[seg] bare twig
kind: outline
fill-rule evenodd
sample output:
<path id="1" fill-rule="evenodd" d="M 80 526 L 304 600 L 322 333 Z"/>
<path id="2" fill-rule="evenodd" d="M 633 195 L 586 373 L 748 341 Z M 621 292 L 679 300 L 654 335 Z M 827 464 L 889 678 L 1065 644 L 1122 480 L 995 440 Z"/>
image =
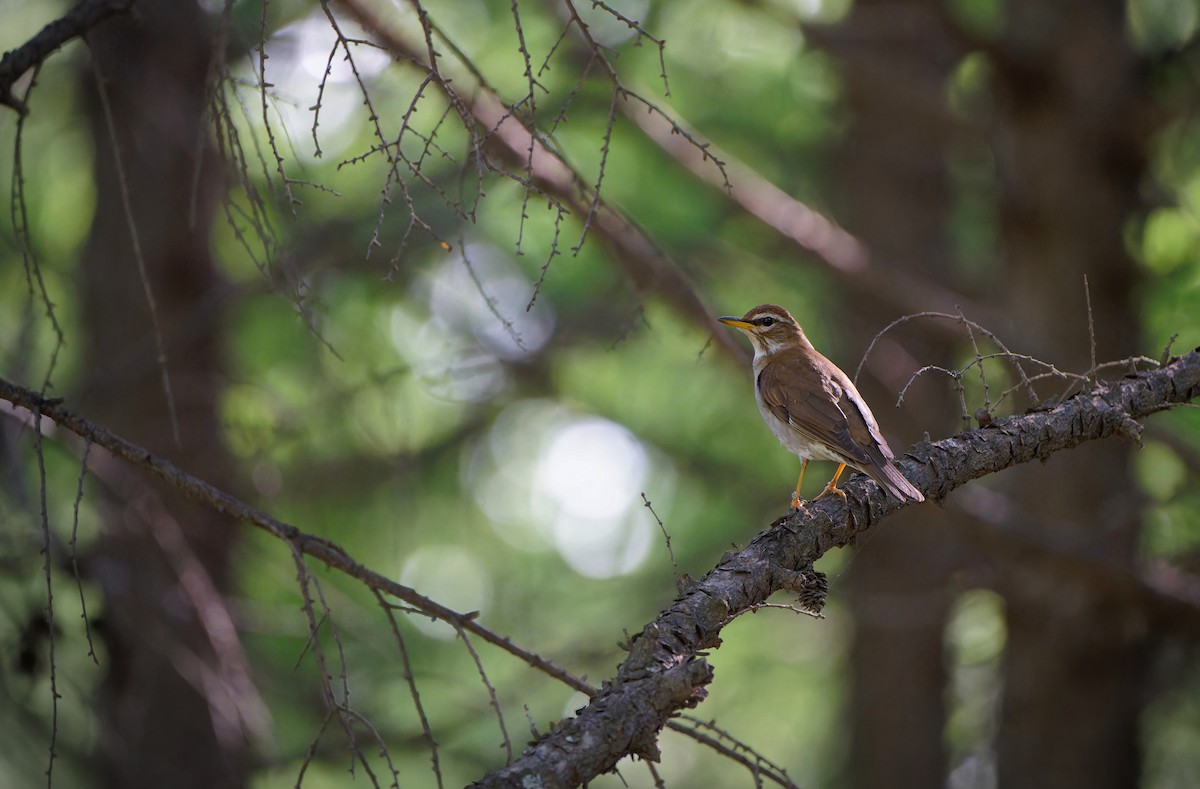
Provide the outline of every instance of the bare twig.
<path id="1" fill-rule="evenodd" d="M 1013 353 L 995 334 L 978 323 L 964 317 L 959 309 L 957 314 L 929 311 L 901 316 L 882 329 L 873 337 L 856 368 L 853 379 L 856 383 L 869 356 L 883 336 L 894 328 L 910 321 L 927 318 L 951 321 L 964 325 L 969 331 L 981 333 L 1004 352 L 1004 356 L 1011 361 L 1021 383 L 1025 387 L 1031 402 L 1037 402 L 1037 394 L 1020 363 L 1021 356 Z"/>
<path id="2" fill-rule="evenodd" d="M 668 725 L 671 729 L 685 733 L 712 748 L 726 757 L 738 762 L 747 768 L 754 778 L 756 786 L 762 786 L 761 779 L 765 778 L 787 789 L 799 789 L 798 785 L 791 780 L 785 769 L 771 761 L 712 721 L 708 721 L 684 713 Z M 704 735 L 705 731 L 712 732 L 712 736 Z"/>
<path id="3" fill-rule="evenodd" d="M 644 503 L 644 507 L 649 511 L 654 518 L 663 536 L 670 560 L 677 591 L 683 592 L 683 580 L 680 574 L 675 556 L 671 544 L 671 539 L 670 535 L 661 519 L 654 510 L 652 504 L 643 491 L 641 495 Z"/>
<path id="4" fill-rule="evenodd" d="M 75 577 L 80 600 L 85 636 L 88 647 L 88 655 L 96 665 L 100 665 L 96 655 L 87 610 L 86 597 L 83 590 L 82 579 L 79 571 L 77 551 L 77 537 L 79 518 L 79 511 L 83 496 L 85 478 L 88 466 L 88 458 L 93 443 L 89 438 L 85 440 L 76 495 L 73 506 L 71 537 L 69 543 L 69 548 L 73 573 Z"/>
<path id="5" fill-rule="evenodd" d="M 494 150 L 515 166 L 516 172 L 494 167 L 495 173 L 525 185 L 519 170 L 524 168 L 533 144 L 533 185 L 560 210 L 566 209 L 580 217 L 587 216 L 592 199 L 592 187 L 547 144 L 540 133 L 528 129 L 483 81 L 477 80 L 470 94 L 452 85 L 439 64 L 437 84 L 462 117 L 465 127 L 489 129 L 478 150 L 482 161 L 492 162 L 485 150 Z M 640 292 L 661 295 L 693 323 L 710 331 L 713 317 L 694 284 L 656 244 L 630 220 L 602 199 L 596 202 L 591 230 L 609 247 L 634 288 Z M 423 11 L 419 15 L 425 34 L 424 46 L 407 42 L 403 32 L 392 27 L 362 0 L 346 0 L 343 4 L 355 17 L 362 27 L 399 60 L 415 63 L 429 73 L 434 73 L 434 58 L 429 54 L 436 27 Z M 725 332 L 717 337 L 720 347 L 733 358 L 748 363 L 747 351 Z M 439 40 L 448 40 L 438 32 Z M 463 64 L 470 71 L 468 59 Z"/>
<path id="6" fill-rule="evenodd" d="M 591 685 L 478 623 L 474 615 L 455 611 L 362 565 L 340 546 L 322 537 L 306 533 L 255 508 L 226 492 L 189 474 L 174 464 L 137 445 L 98 426 L 62 405 L 60 400 L 47 398 L 34 391 L 0 378 L 0 398 L 31 412 L 38 411 L 61 427 L 104 448 L 118 458 L 157 477 L 184 495 L 234 519 L 254 525 L 288 544 L 296 552 L 310 556 L 374 589 L 403 601 L 427 615 L 464 629 L 520 659 L 532 667 L 589 696 L 597 692 Z"/>
<path id="7" fill-rule="evenodd" d="M 51 704 L 51 726 L 49 746 L 49 757 L 46 771 L 47 789 L 53 789 L 53 769 L 56 756 L 59 693 L 57 679 L 57 667 L 55 649 L 56 641 L 53 596 L 51 534 L 47 506 L 47 478 L 43 446 L 42 409 L 36 406 L 33 410 L 34 422 L 35 447 L 39 477 L 40 503 L 40 520 L 42 539 L 43 569 L 46 593 L 46 600 L 44 612 L 48 647 L 49 677 Z"/>
<path id="8" fill-rule="evenodd" d="M 1087 314 L 1091 372 L 1097 371 L 1097 348 L 1090 289 L 1086 273 L 1083 279 Z"/>
<path id="9" fill-rule="evenodd" d="M 418 690 L 407 647 L 393 612 L 394 606 L 386 601 L 382 595 L 375 589 L 374 596 L 387 617 L 400 654 L 404 678 L 409 687 L 409 691 L 422 728 L 422 733 L 430 749 L 432 768 L 439 789 L 443 788 L 443 780 L 440 767 L 438 744 L 434 735 Z"/>
<path id="10" fill-rule="evenodd" d="M 14 83 L 31 68 L 40 67 L 48 57 L 60 47 L 72 39 L 82 35 L 111 16 L 128 10 L 135 0 L 83 0 L 68 11 L 61 17 L 49 23 L 33 37 L 17 48 L 6 52 L 0 62 L 0 104 L 9 106 L 23 115 L 28 112 L 27 103 L 16 98 L 12 91 Z"/>
<path id="11" fill-rule="evenodd" d="M 495 690 L 487 675 L 481 659 L 469 636 L 461 627 L 456 625 L 456 630 L 473 660 L 479 675 L 488 695 L 490 704 L 493 708 L 497 718 L 499 728 L 502 735 L 502 742 L 506 755 L 506 764 L 511 764 L 513 757 L 512 742 L 507 730 L 504 716 Z"/>
<path id="12" fill-rule="evenodd" d="M 304 560 L 302 551 L 294 544 L 290 544 L 291 551 L 302 596 L 302 609 L 308 622 L 309 636 L 306 648 L 310 647 L 316 662 L 322 697 L 326 705 L 327 719 L 337 718 L 348 739 L 354 759 L 350 768 L 353 775 L 355 763 L 361 763 L 372 785 L 378 789 L 379 783 L 364 754 L 359 747 L 353 726 L 354 714 L 349 705 L 349 693 L 345 658 L 340 639 L 334 626 L 318 580 L 312 574 Z M 343 681 L 343 690 L 340 699 L 333 687 L 333 679 L 320 637 L 320 627 L 327 621 L 341 658 L 341 668 L 339 673 Z M 322 605 L 322 616 L 318 618 L 314 608 L 314 595 L 312 589 L 316 589 L 316 597 Z M 310 749 L 310 754 L 314 754 L 319 737 L 325 728 L 323 724 Z M 307 756 L 299 772 L 302 778 L 309 761 Z"/>
<path id="13" fill-rule="evenodd" d="M 957 313 L 960 319 L 967 330 L 977 364 L 977 368 L 984 395 L 984 401 L 983 408 L 989 412 L 993 409 L 990 399 L 990 390 L 982 361 L 983 359 L 975 333 L 970 323 L 962 313 L 962 309 L 958 309 Z M 969 427 L 969 423 L 965 426 Z"/>
<path id="14" fill-rule="evenodd" d="M 520 334 L 516 329 L 512 320 L 501 314 L 495 298 L 488 293 L 469 257 L 466 242 L 461 236 L 459 242 L 459 255 L 475 287 L 488 309 L 520 350 L 528 352 L 528 348 Z"/>
<path id="15" fill-rule="evenodd" d="M 18 118 L 13 148 L 13 166 L 11 187 L 10 219 L 15 239 L 19 245 L 27 286 L 30 307 L 40 299 L 55 336 L 55 342 L 51 352 L 41 389 L 44 394 L 50 387 L 59 352 L 65 343 L 65 335 L 59 322 L 42 273 L 39 259 L 31 236 L 25 187 L 23 147 L 26 114 L 22 113 Z M 41 65 L 34 66 L 34 71 L 25 94 L 26 101 L 34 87 Z"/>
<path id="16" fill-rule="evenodd" d="M 819 611 L 807 610 L 799 608 L 793 605 L 766 602 L 753 606 L 748 610 L 752 613 L 756 612 L 761 609 L 777 609 L 789 611 L 796 614 L 816 619 L 826 619 L 825 614 Z"/>

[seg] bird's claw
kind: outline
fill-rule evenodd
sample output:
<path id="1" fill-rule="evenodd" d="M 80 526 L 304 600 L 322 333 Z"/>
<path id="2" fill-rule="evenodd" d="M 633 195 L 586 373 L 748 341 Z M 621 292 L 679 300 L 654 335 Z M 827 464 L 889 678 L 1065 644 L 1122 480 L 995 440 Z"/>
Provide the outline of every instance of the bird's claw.
<path id="1" fill-rule="evenodd" d="M 817 498 L 820 498 L 828 494 L 833 494 L 845 501 L 847 500 L 847 494 L 839 488 L 831 484 L 832 485 L 827 486 Z"/>

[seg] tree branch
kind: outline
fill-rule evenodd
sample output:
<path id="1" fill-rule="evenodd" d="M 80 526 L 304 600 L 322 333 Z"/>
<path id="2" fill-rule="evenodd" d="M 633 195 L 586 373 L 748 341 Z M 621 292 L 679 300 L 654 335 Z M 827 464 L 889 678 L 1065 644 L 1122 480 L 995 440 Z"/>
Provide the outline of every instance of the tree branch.
<path id="1" fill-rule="evenodd" d="M 823 578 L 812 569 L 813 562 L 835 547 L 843 547 L 905 504 L 887 497 L 876 484 L 860 474 L 844 485 L 847 501 L 828 497 L 776 521 L 740 551 L 726 555 L 715 569 L 686 592 L 630 642 L 630 655 L 589 705 L 562 722 L 511 765 L 486 775 L 476 786 L 497 787 L 536 785 L 545 788 L 575 786 L 613 767 L 625 754 L 654 757 L 653 743 L 659 730 L 677 711 L 701 698 L 712 675 L 700 651 L 720 646 L 720 630 L 740 614 L 760 604 L 776 591 L 791 590 L 810 598 L 823 587 Z M 1141 418 L 1200 396 L 1200 349 L 1196 350 L 1160 369 L 1133 375 L 1112 385 L 1080 393 L 1056 406 L 994 421 L 989 427 L 967 431 L 941 441 L 917 443 L 900 464 L 906 476 L 930 498 L 939 500 L 971 480 L 1093 440 L 1116 435 L 1138 439 Z M 639 707 L 637 716 L 619 714 L 632 682 L 653 702 L 653 714 Z M 681 666 L 697 683 L 688 694 L 678 687 Z M 671 692 L 655 691 L 660 684 Z"/>
<path id="2" fill-rule="evenodd" d="M 473 85 L 471 90 L 456 90 L 449 85 L 450 80 L 439 76 L 436 83 L 475 120 L 480 128 L 488 130 L 487 139 L 490 147 L 513 166 L 530 172 L 537 188 L 574 212 L 612 251 L 624 274 L 639 293 L 660 295 L 692 323 L 712 331 L 716 325 L 696 286 L 665 252 L 630 219 L 600 196 L 596 189 L 560 156 L 545 145 L 540 133 L 528 129 L 486 84 Z M 414 62 L 432 70 L 431 58 L 362 0 L 345 0 L 344 5 L 379 44 L 400 60 Z M 750 363 L 745 347 L 728 332 L 714 332 L 713 339 L 719 349 L 744 364 Z"/>
<path id="3" fill-rule="evenodd" d="M 23 115 L 28 111 L 26 105 L 13 94 L 12 89 L 15 82 L 31 68 L 43 62 L 51 54 L 68 41 L 85 33 L 109 17 L 128 10 L 136 0 L 83 0 L 58 19 L 53 21 L 19 47 L 6 52 L 0 62 L 0 104 L 9 106 Z"/>
<path id="4" fill-rule="evenodd" d="M 273 518 L 140 447 L 93 424 L 55 400 L 0 378 L 0 398 L 81 436 L 133 466 L 143 468 L 186 495 L 238 520 L 249 522 L 330 567 L 477 635 L 593 697 L 577 715 L 558 724 L 511 765 L 485 776 L 477 786 L 496 787 L 531 785 L 562 787 L 581 784 L 610 769 L 626 754 L 657 760 L 657 734 L 674 714 L 701 701 L 714 674 L 701 652 L 720 645 L 720 631 L 735 618 L 783 589 L 798 592 L 807 607 L 822 605 L 825 579 L 811 565 L 832 548 L 845 546 L 902 506 L 860 473 L 843 485 L 848 500 L 822 499 L 773 523 L 740 551 L 728 553 L 703 580 L 695 584 L 629 642 L 629 656 L 600 692 L 480 625 L 471 614 L 457 613 L 362 565 L 336 544 Z M 1057 405 L 994 421 L 991 425 L 935 442 L 918 442 L 899 464 L 906 476 L 931 499 L 941 499 L 971 480 L 1100 438 L 1118 435 L 1137 440 L 1142 428 L 1135 420 L 1200 397 L 1200 352 L 1199 348 L 1159 369 L 1135 374 L 1116 383 L 1081 392 Z"/>
<path id="5" fill-rule="evenodd" d="M 632 101 L 621 102 L 621 109 L 653 142 L 695 176 L 715 189 L 725 190 L 732 201 L 782 236 L 808 252 L 849 291 L 889 301 L 898 313 L 912 313 L 928 310 L 951 312 L 961 310 L 985 324 L 998 325 L 1003 321 L 996 311 L 939 282 L 912 274 L 873 253 L 867 244 L 829 218 L 789 194 L 733 155 L 710 142 L 701 147 L 691 142 L 696 137 L 675 109 L 654 107 L 652 111 L 644 111 Z M 933 325 L 926 327 L 932 333 L 957 340 L 953 327 Z M 712 162 L 721 162 L 720 169 Z"/>
<path id="6" fill-rule="evenodd" d="M 373 589 L 392 596 L 431 616 L 476 635 L 510 653 L 535 668 L 590 696 L 597 692 L 591 685 L 478 623 L 475 613 L 460 613 L 437 602 L 364 566 L 337 544 L 320 536 L 306 533 L 255 508 L 211 484 L 188 473 L 169 461 L 138 445 L 108 431 L 65 407 L 60 398 L 46 398 L 35 391 L 0 378 L 0 399 L 35 415 L 27 420 L 33 425 L 37 420 L 36 415 L 52 420 L 55 425 L 92 442 L 92 454 L 98 454 L 98 446 L 132 466 L 145 470 L 189 498 L 210 507 L 219 513 L 260 528 L 287 544 L 297 553 L 312 557 Z"/>

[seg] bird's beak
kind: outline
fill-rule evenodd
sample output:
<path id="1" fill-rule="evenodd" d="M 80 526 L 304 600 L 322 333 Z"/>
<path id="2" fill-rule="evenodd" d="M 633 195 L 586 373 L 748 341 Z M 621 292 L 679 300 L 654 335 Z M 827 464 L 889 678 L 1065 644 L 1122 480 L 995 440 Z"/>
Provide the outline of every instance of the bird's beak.
<path id="1" fill-rule="evenodd" d="M 754 324 L 733 316 L 724 316 L 716 318 L 720 322 L 738 329 L 748 331 L 754 328 Z"/>

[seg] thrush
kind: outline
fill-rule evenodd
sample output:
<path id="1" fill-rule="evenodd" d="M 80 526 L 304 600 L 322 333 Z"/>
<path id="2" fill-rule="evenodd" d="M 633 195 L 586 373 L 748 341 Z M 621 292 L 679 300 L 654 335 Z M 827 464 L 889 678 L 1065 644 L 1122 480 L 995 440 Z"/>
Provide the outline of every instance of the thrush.
<path id="1" fill-rule="evenodd" d="M 778 440 L 801 459 L 801 472 L 791 503 L 795 509 L 801 506 L 800 492 L 806 467 L 811 459 L 827 460 L 839 463 L 836 473 L 820 495 L 830 493 L 846 498 L 836 483 L 847 465 L 864 473 L 899 501 L 924 501 L 924 496 L 891 464 L 894 457 L 869 407 L 845 373 L 816 350 L 797 322 L 784 308 L 766 303 L 750 310 L 743 317 L 721 316 L 718 320 L 745 333 L 754 347 L 753 367 L 756 399 L 763 418 Z"/>

